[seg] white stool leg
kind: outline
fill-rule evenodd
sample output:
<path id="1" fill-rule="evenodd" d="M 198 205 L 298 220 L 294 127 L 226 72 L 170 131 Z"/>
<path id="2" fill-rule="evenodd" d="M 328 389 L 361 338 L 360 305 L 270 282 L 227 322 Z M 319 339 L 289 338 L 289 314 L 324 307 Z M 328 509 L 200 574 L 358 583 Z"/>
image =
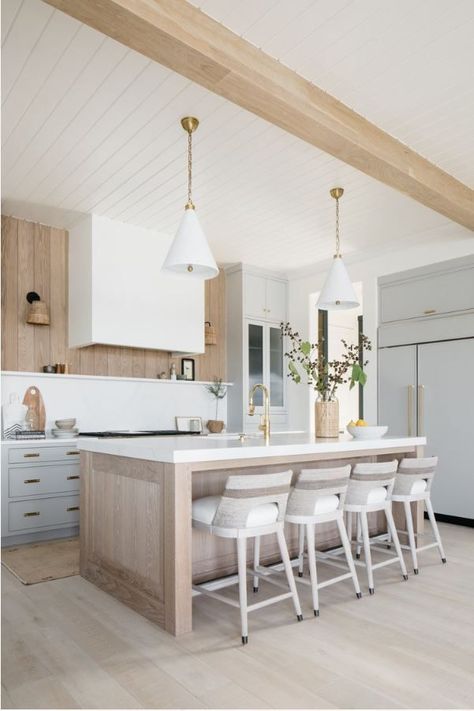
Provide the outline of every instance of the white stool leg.
<path id="1" fill-rule="evenodd" d="M 362 514 L 360 512 L 356 514 L 356 559 L 360 559 L 361 549 L 361 516 Z"/>
<path id="2" fill-rule="evenodd" d="M 359 515 L 360 517 L 360 523 L 362 531 L 365 559 L 365 565 L 366 565 L 369 588 L 369 593 L 374 595 L 374 585 L 372 565 L 369 534 L 367 515 L 366 511 L 361 511 Z"/>
<path id="3" fill-rule="evenodd" d="M 301 523 L 298 527 L 299 540 L 298 569 L 298 576 L 303 578 L 304 564 L 304 555 L 305 533 L 305 527 Z"/>
<path id="4" fill-rule="evenodd" d="M 242 644 L 248 644 L 248 623 L 247 600 L 247 581 L 246 558 L 247 538 L 237 538 L 238 569 L 239 591 L 239 596 L 241 623 Z"/>
<path id="5" fill-rule="evenodd" d="M 260 536 L 256 536 L 254 542 L 254 570 L 258 567 L 260 563 Z M 259 577 L 254 575 L 253 582 L 253 593 L 257 593 L 259 589 Z"/>
<path id="6" fill-rule="evenodd" d="M 350 543 L 347 532 L 345 528 L 344 522 L 342 518 L 337 518 L 337 524 L 343 547 L 344 547 L 345 554 L 348 566 L 351 573 L 357 598 L 361 598 L 361 593 L 358 579 L 353 559 L 352 554 Z"/>
<path id="7" fill-rule="evenodd" d="M 410 502 L 404 501 L 403 503 L 404 507 L 407 529 L 408 536 L 412 559 L 413 564 L 414 574 L 417 575 L 419 571 L 418 569 L 417 554 L 417 546 L 414 531 Z"/>
<path id="8" fill-rule="evenodd" d="M 295 581 L 287 547 L 285 536 L 282 528 L 277 530 L 277 535 L 280 552 L 290 590 L 292 594 L 295 609 L 298 621 L 303 619 Z"/>
<path id="9" fill-rule="evenodd" d="M 315 547 L 315 528 L 314 524 L 307 524 L 306 527 L 308 560 L 311 584 L 314 615 L 319 617 L 319 603 L 318 586 Z"/>
<path id="10" fill-rule="evenodd" d="M 347 514 L 347 533 L 349 541 L 350 542 L 352 542 L 352 524 L 353 520 L 352 511 L 348 511 Z"/>
<path id="11" fill-rule="evenodd" d="M 395 547 L 396 552 L 399 560 L 402 573 L 404 580 L 408 580 L 407 570 L 406 567 L 395 524 L 392 513 L 391 502 L 390 502 L 385 509 L 386 516 L 389 530 L 391 534 L 391 538 Z"/>
<path id="12" fill-rule="evenodd" d="M 432 505 L 430 498 L 428 497 L 425 501 L 427 511 L 430 522 L 432 527 L 433 533 L 439 549 L 441 556 L 442 563 L 446 563 L 446 557 L 440 536 Z"/>

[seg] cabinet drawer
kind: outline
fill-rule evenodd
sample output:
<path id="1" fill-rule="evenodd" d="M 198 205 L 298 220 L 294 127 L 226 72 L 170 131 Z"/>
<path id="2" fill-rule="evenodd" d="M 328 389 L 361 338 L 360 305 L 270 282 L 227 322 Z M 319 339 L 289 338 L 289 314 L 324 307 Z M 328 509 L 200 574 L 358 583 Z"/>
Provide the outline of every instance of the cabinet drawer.
<path id="1" fill-rule="evenodd" d="M 68 492 L 75 492 L 79 491 L 79 474 L 80 468 L 78 463 L 71 463 L 70 465 L 66 464 L 10 468 L 8 473 L 9 479 L 9 497 L 19 497 Z"/>
<path id="2" fill-rule="evenodd" d="M 8 459 L 9 463 L 24 463 L 43 462 L 65 460 L 79 462 L 79 451 L 75 445 L 63 446 L 37 447 L 33 447 L 10 448 L 8 454 Z"/>
<path id="3" fill-rule="evenodd" d="M 381 323 L 385 323 L 402 320 L 439 314 L 457 312 L 474 308 L 474 270 L 471 266 L 467 268 L 452 270 L 433 274 L 384 285 L 380 288 L 380 299 Z"/>
<path id="4" fill-rule="evenodd" d="M 60 525 L 74 525 L 79 523 L 79 496 L 76 495 L 62 497 L 38 499 L 32 499 L 25 501 L 9 502 L 8 507 L 8 527 L 10 532 L 40 528 L 45 528 Z"/>

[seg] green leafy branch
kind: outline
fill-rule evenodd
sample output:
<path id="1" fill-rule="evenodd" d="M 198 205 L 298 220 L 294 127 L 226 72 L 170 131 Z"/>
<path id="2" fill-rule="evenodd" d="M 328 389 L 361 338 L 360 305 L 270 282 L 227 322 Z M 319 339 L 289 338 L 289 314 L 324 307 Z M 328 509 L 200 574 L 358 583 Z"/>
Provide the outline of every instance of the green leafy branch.
<path id="1" fill-rule="evenodd" d="M 360 355 L 363 350 L 372 351 L 371 342 L 365 335 L 361 335 L 359 344 L 348 344 L 343 338 L 341 341 L 344 347 L 344 351 L 339 359 L 327 360 L 324 355 L 323 348 L 323 341 L 315 343 L 302 339 L 298 332 L 293 330 L 289 323 L 281 323 L 282 335 L 288 339 L 290 345 L 288 350 L 285 354 L 288 360 L 288 376 L 296 383 L 301 383 L 304 377 L 308 384 L 325 400 L 333 399 L 339 385 L 349 383 L 350 390 L 357 384 L 364 386 L 367 380 L 367 376 L 364 370 L 369 361 L 361 362 Z"/>

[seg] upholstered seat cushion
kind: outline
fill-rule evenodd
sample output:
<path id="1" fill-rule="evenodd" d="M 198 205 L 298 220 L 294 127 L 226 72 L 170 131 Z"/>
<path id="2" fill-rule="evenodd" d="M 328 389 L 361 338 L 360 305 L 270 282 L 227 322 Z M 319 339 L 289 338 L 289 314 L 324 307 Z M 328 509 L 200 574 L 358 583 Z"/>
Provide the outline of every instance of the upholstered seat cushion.
<path id="1" fill-rule="evenodd" d="M 314 514 L 318 514 L 327 513 L 334 511 L 338 508 L 339 504 L 339 497 L 333 494 L 319 497 L 316 500 L 314 510 Z"/>
<path id="2" fill-rule="evenodd" d="M 427 481 L 423 479 L 418 479 L 420 480 L 415 481 L 412 487 L 410 494 L 413 495 L 417 495 L 422 493 L 426 491 L 427 485 Z"/>
<path id="3" fill-rule="evenodd" d="M 209 496 L 194 500 L 192 506 L 192 517 L 193 521 L 199 522 L 207 525 L 211 525 L 221 498 L 220 496 Z M 266 503 L 257 506 L 249 512 L 246 525 L 248 528 L 271 524 L 277 521 L 279 512 L 278 505 L 274 503 Z"/>
<path id="4" fill-rule="evenodd" d="M 371 489 L 368 495 L 367 502 L 369 505 L 381 503 L 386 500 L 387 496 L 387 491 L 386 487 L 376 487 Z"/>

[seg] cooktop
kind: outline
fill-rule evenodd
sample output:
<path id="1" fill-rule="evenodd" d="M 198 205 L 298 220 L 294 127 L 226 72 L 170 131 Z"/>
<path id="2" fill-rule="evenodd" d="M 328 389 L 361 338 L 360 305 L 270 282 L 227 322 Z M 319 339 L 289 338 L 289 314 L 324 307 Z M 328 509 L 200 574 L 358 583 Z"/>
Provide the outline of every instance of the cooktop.
<path id="1" fill-rule="evenodd" d="M 80 432 L 79 436 L 95 437 L 100 438 L 120 438 L 141 437 L 164 436 L 187 435 L 198 435 L 202 433 L 198 432 L 169 430 L 151 430 L 143 431 L 121 430 L 117 430 L 113 431 Z"/>

